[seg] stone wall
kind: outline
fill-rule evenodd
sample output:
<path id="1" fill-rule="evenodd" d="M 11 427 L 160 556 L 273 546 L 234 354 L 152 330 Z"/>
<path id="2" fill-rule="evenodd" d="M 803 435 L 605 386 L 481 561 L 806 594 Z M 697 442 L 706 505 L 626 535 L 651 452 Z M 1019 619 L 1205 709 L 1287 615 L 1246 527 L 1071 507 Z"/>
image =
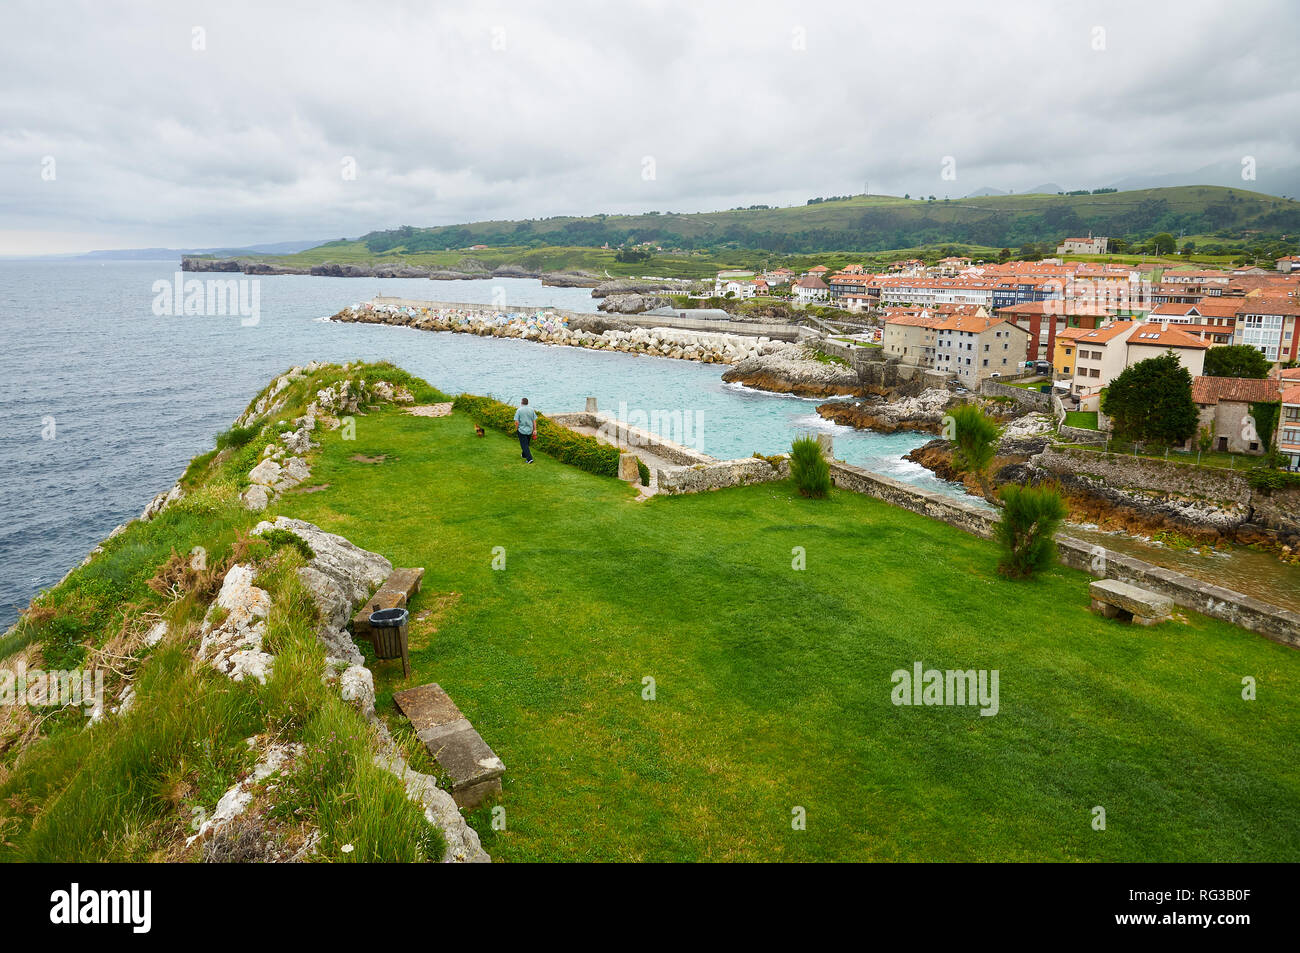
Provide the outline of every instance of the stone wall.
<path id="1" fill-rule="evenodd" d="M 1168 569 L 1065 536 L 1057 536 L 1061 563 L 1103 578 L 1113 578 L 1164 594 L 1179 606 L 1235 624 L 1286 645 L 1300 647 L 1300 614 Z M 947 523 L 973 535 L 989 538 L 999 517 L 997 511 L 921 489 L 851 465 L 837 462 L 831 464 L 833 484 Z"/>
<path id="2" fill-rule="evenodd" d="M 981 538 L 991 538 L 993 525 L 998 521 L 998 513 L 990 507 L 923 489 L 843 462 L 835 461 L 830 464 L 832 481 L 835 486 L 861 493 L 925 516 L 943 521 Z"/>
<path id="3" fill-rule="evenodd" d="M 1058 428 L 1058 434 L 1062 440 L 1070 443 L 1093 444 L 1100 445 L 1106 443 L 1106 435 L 1100 431 L 1072 427 L 1061 424 Z"/>
<path id="4" fill-rule="evenodd" d="M 775 467 L 763 458 L 744 458 L 735 460 L 656 469 L 655 474 L 658 492 L 674 495 L 694 493 L 756 483 L 773 482 L 790 476 L 788 462 L 783 457 Z"/>
<path id="5" fill-rule="evenodd" d="M 1281 533 L 1300 534 L 1300 488 L 1292 488 L 1273 492 L 1267 495 L 1260 491 L 1254 491 L 1251 498 L 1252 511 L 1251 522 Z"/>
<path id="6" fill-rule="evenodd" d="M 1243 472 L 1206 467 L 1198 467 L 1155 459 L 1100 451 L 1083 450 L 1065 447 L 1050 447 L 1032 461 L 1040 469 L 1086 476 L 1112 487 L 1178 494 L 1185 497 L 1199 497 L 1206 500 L 1246 505 L 1251 502 L 1252 492 Z"/>
<path id="7" fill-rule="evenodd" d="M 1006 397 L 1012 399 L 1022 411 L 1048 413 L 1052 412 L 1051 394 L 1044 394 L 1037 391 L 1012 386 L 988 379 L 984 379 L 978 386 L 978 393 L 984 396 L 995 397 Z"/>
<path id="8" fill-rule="evenodd" d="M 587 428 L 600 431 L 608 441 L 634 454 L 640 449 L 684 466 L 717 463 L 714 457 L 666 439 L 659 435 L 630 425 L 609 413 L 584 411 L 557 415 L 548 415 L 548 419 L 560 426 L 568 428 Z"/>

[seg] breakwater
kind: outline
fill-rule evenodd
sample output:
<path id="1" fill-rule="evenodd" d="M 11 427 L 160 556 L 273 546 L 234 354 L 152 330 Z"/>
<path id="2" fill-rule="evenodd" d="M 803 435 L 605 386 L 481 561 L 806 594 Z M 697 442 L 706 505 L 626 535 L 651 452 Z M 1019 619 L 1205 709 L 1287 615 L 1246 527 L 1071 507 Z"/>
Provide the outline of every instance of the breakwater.
<path id="1" fill-rule="evenodd" d="M 621 318 L 616 320 L 554 308 L 498 307 L 378 296 L 372 301 L 345 308 L 331 317 L 332 321 L 406 326 L 422 330 L 463 333 L 577 347 L 711 363 L 728 364 L 765 355 L 794 346 L 765 337 L 711 330 L 682 329 L 663 325 L 640 326 Z"/>

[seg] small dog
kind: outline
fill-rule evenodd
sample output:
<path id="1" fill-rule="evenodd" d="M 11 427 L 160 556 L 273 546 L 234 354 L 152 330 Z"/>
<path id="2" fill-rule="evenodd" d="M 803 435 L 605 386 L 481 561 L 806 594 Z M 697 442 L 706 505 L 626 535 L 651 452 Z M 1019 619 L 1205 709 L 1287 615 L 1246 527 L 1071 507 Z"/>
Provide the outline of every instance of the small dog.
<path id="1" fill-rule="evenodd" d="M 480 425 L 475 425 L 474 429 L 476 436 L 481 437 L 485 436 L 485 430 Z"/>

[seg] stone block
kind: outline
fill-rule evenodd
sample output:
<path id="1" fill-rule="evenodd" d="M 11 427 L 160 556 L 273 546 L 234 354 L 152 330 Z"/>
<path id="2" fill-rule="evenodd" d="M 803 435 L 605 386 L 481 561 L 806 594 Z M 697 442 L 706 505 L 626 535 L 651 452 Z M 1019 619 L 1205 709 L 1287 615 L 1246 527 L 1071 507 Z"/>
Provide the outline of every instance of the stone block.
<path id="1" fill-rule="evenodd" d="M 395 568 L 380 587 L 380 591 L 399 592 L 403 594 L 407 604 L 419 592 L 425 570 L 421 567 L 415 568 Z"/>
<path id="2" fill-rule="evenodd" d="M 410 721 L 421 741 L 451 781 L 453 797 L 459 807 L 466 809 L 477 807 L 489 794 L 500 791 L 504 765 L 438 684 L 431 683 L 394 694 L 394 702 Z"/>
<path id="3" fill-rule="evenodd" d="M 1172 600 L 1165 596 L 1116 579 L 1104 579 L 1091 582 L 1089 589 L 1093 610 L 1108 618 L 1121 618 L 1142 625 L 1154 625 L 1169 618 L 1173 608 Z"/>
<path id="4" fill-rule="evenodd" d="M 638 463 L 638 458 L 635 454 L 625 453 L 621 453 L 619 459 L 618 477 L 625 482 L 634 483 L 639 483 L 640 479 Z"/>

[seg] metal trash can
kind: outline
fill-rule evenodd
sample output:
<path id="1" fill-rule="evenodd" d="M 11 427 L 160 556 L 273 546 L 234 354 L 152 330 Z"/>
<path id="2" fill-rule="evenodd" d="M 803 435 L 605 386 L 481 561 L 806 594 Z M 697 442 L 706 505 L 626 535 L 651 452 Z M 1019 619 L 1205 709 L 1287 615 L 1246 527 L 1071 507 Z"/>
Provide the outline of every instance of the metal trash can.
<path id="1" fill-rule="evenodd" d="M 408 610 L 404 608 L 391 608 L 372 612 L 368 619 L 372 629 L 372 640 L 377 658 L 382 660 L 401 659 L 405 678 L 410 676 L 408 653 Z"/>

